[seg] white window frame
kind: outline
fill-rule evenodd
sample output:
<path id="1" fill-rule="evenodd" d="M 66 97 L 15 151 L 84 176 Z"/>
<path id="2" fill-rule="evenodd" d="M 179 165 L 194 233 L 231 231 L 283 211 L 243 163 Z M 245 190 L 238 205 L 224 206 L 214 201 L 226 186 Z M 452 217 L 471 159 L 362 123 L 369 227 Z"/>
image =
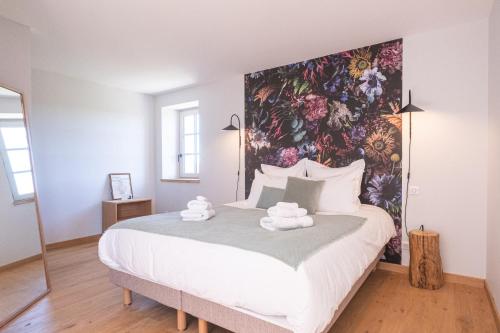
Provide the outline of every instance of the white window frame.
<path id="1" fill-rule="evenodd" d="M 2 159 L 13 198 L 15 204 L 19 204 L 27 202 L 30 202 L 34 200 L 34 192 L 25 194 L 22 195 L 18 193 L 17 186 L 15 181 L 14 174 L 23 173 L 31 173 L 31 178 L 34 184 L 33 176 L 33 170 L 29 146 L 28 138 L 26 138 L 27 142 L 27 148 L 22 148 L 6 149 L 2 136 L 0 132 L 0 155 Z M 30 157 L 30 169 L 21 171 L 13 172 L 10 161 L 8 154 L 8 151 L 23 151 L 27 151 Z M 23 120 L 5 119 L 0 119 L 0 127 L 19 127 L 24 129 L 27 136 L 27 131 Z"/>
<path id="2" fill-rule="evenodd" d="M 178 181 L 183 183 L 188 182 L 200 182 L 199 175 L 200 159 L 198 154 L 198 173 L 194 174 L 187 174 L 182 172 L 181 164 L 182 160 L 180 156 L 182 148 L 180 130 L 181 132 L 181 112 L 189 110 L 199 110 L 199 100 L 193 100 L 187 102 L 171 105 L 166 105 L 161 107 L 160 120 L 161 132 L 160 136 L 161 140 L 161 181 L 168 182 L 174 182 Z M 199 115 L 198 116 L 198 140 L 196 140 L 197 148 L 199 155 L 201 150 L 199 132 L 200 128 Z"/>
<path id="3" fill-rule="evenodd" d="M 198 108 L 187 109 L 179 110 L 179 141 L 178 168 L 179 178 L 199 178 L 199 161 L 200 157 L 199 136 L 199 115 Z M 185 133 L 184 121 L 185 117 L 190 116 L 195 115 L 194 132 L 192 133 Z M 188 173 L 184 172 L 185 168 L 185 163 L 187 155 L 195 157 L 195 168 L 196 172 L 192 173 Z M 185 136 L 194 136 L 194 141 L 195 153 L 185 153 Z"/>

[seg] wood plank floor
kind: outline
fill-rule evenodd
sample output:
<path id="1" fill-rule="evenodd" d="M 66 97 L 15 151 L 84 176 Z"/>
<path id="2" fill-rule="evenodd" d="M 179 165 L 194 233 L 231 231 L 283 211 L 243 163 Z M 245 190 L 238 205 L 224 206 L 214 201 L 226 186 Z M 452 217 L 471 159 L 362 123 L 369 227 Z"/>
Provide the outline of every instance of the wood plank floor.
<path id="1" fill-rule="evenodd" d="M 144 297 L 134 294 L 134 302 L 129 308 L 121 305 L 121 289 L 109 283 L 106 268 L 97 260 L 97 244 L 88 244 L 70 248 L 50 251 L 48 257 L 53 289 L 50 295 L 34 306 L 3 329 L 1 333 L 14 332 L 96 332 L 100 333 L 117 332 L 132 332 L 171 333 L 176 332 L 176 312 Z M 497 332 L 486 294 L 483 289 L 449 283 L 437 291 L 429 291 L 412 288 L 408 285 L 407 277 L 400 274 L 378 270 L 370 276 L 330 333 L 412 333 L 473 332 L 484 333 Z M 188 318 L 188 333 L 197 333 L 197 324 L 195 318 Z M 213 327 L 211 333 L 228 333 L 221 328 Z"/>

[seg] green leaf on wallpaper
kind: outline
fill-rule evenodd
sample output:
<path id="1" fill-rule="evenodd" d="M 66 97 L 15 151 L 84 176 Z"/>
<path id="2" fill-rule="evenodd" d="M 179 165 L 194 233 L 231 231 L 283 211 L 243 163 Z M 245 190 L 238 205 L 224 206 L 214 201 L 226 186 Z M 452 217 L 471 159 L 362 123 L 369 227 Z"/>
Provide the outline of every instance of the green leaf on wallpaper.
<path id="1" fill-rule="evenodd" d="M 307 81 L 306 81 L 304 82 L 303 82 L 298 92 L 299 95 L 303 93 L 306 89 L 309 89 L 309 85 Z"/>
<path id="2" fill-rule="evenodd" d="M 298 142 L 302 140 L 306 133 L 306 130 L 304 130 L 294 135 L 293 136 L 293 140 L 294 142 Z"/>
<path id="3" fill-rule="evenodd" d="M 299 77 L 295 77 L 292 83 L 292 85 L 294 89 L 294 93 L 295 95 L 297 94 L 300 87 Z"/>

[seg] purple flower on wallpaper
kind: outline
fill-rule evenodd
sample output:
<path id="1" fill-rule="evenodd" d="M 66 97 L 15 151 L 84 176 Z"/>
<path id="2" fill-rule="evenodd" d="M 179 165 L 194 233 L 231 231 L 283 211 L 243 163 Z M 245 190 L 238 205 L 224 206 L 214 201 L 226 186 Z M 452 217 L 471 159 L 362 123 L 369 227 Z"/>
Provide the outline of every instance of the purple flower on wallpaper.
<path id="1" fill-rule="evenodd" d="M 295 165 L 299 160 L 299 158 L 298 153 L 299 153 L 298 149 L 294 147 L 289 147 L 291 148 L 285 148 L 281 149 L 279 155 L 280 165 L 283 167 L 287 167 Z"/>
<path id="2" fill-rule="evenodd" d="M 303 113 L 305 117 L 308 121 L 313 121 L 321 119 L 325 117 L 328 112 L 328 102 L 326 97 L 313 94 L 308 94 L 305 98 Z"/>
<path id="3" fill-rule="evenodd" d="M 386 77 L 382 73 L 378 71 L 378 68 L 369 69 L 365 70 L 363 74 L 360 78 L 360 81 L 365 81 L 358 87 L 366 94 L 369 104 L 373 102 L 376 96 L 381 96 L 383 92 L 382 85 L 382 81 L 386 81 Z"/>
<path id="4" fill-rule="evenodd" d="M 385 44 L 381 49 L 378 56 L 378 64 L 383 70 L 388 70 L 391 74 L 402 69 L 402 45 L 399 41 L 393 43 Z"/>
<path id="5" fill-rule="evenodd" d="M 351 138 L 353 142 L 361 142 L 366 136 L 366 130 L 364 127 L 360 126 L 353 126 L 351 130 Z"/>
<path id="6" fill-rule="evenodd" d="M 310 159 L 314 159 L 317 153 L 317 149 L 315 144 L 313 143 L 315 142 L 305 142 L 298 146 L 299 152 L 299 157 L 300 159 L 306 157 L 308 157 Z"/>
<path id="7" fill-rule="evenodd" d="M 399 211 L 400 208 L 402 195 L 401 194 L 402 188 L 400 178 L 395 176 L 391 174 L 385 174 L 381 175 L 375 175 L 369 182 L 366 195 L 372 204 L 383 208 L 387 210 L 392 212 Z"/>
<path id="8" fill-rule="evenodd" d="M 344 91 L 340 94 L 340 101 L 343 103 L 347 102 L 349 98 L 349 96 L 348 92 Z"/>

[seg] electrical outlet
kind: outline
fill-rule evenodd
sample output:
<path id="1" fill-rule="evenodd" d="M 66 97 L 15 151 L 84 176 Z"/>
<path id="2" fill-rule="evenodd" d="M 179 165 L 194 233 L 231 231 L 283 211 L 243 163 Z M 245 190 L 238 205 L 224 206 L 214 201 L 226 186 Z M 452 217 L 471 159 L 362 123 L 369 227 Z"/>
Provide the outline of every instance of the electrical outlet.
<path id="1" fill-rule="evenodd" d="M 412 195 L 419 195 L 420 193 L 420 187 L 418 186 L 410 186 L 409 189 L 409 194 Z"/>

